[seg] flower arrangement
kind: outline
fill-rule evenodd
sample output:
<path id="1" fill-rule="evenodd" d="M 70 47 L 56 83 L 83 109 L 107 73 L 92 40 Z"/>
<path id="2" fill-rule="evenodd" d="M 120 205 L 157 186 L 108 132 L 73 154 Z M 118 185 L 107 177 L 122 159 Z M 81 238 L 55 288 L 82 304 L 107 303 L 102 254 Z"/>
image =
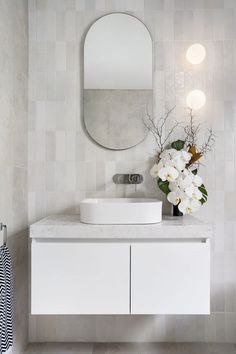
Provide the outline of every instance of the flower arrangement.
<path id="1" fill-rule="evenodd" d="M 201 144 L 198 143 L 201 126 L 195 124 L 192 110 L 190 110 L 190 121 L 188 125 L 184 126 L 176 121 L 164 137 L 164 128 L 168 118 L 174 107 L 156 122 L 149 114 L 144 124 L 152 133 L 156 141 L 158 148 L 156 161 L 150 171 L 151 176 L 157 180 L 157 184 L 161 191 L 165 193 L 169 202 L 175 206 L 178 210 L 179 215 L 192 213 L 197 211 L 207 200 L 208 194 L 205 186 L 201 178 L 198 173 L 199 161 L 205 154 L 211 150 L 215 141 L 215 136 L 211 130 L 208 130 L 208 135 L 206 141 Z M 171 141 L 171 137 L 177 128 L 182 128 L 185 135 L 184 139 Z"/>

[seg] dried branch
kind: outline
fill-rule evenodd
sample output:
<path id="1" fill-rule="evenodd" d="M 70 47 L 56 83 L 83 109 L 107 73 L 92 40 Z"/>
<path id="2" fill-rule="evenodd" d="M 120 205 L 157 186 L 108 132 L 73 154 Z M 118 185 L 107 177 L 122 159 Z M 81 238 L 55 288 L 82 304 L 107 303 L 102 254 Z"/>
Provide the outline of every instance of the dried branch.
<path id="1" fill-rule="evenodd" d="M 167 110 L 165 114 L 157 120 L 149 114 L 147 107 L 146 108 L 146 117 L 142 120 L 147 130 L 151 132 L 156 142 L 157 146 L 157 150 L 158 156 L 163 150 L 167 148 L 167 145 L 171 142 L 171 138 L 178 127 L 182 127 L 185 133 L 185 144 L 190 148 L 188 149 L 193 149 L 193 163 L 196 164 L 196 161 L 202 156 L 208 152 L 212 150 L 216 137 L 211 128 L 208 131 L 208 136 L 206 141 L 200 146 L 198 139 L 202 127 L 200 123 L 195 125 L 194 117 L 192 109 L 190 109 L 189 114 L 190 118 L 189 123 L 184 127 L 181 122 L 175 121 L 166 134 L 165 133 L 165 127 L 170 115 L 175 108 L 175 106 L 168 110 Z"/>
<path id="2" fill-rule="evenodd" d="M 190 114 L 189 112 L 190 118 L 190 123 L 186 126 L 184 127 L 184 131 L 186 135 L 185 142 L 186 140 L 187 145 L 193 146 L 197 146 L 197 138 L 199 133 L 201 129 L 201 124 L 195 125 L 194 122 L 194 118 L 193 111 L 194 110 L 190 109 Z"/>
<path id="3" fill-rule="evenodd" d="M 209 132 L 206 142 L 201 145 L 201 147 L 199 146 L 198 141 L 198 137 L 201 130 L 201 124 L 195 125 L 193 112 L 191 108 L 190 110 L 190 120 L 189 124 L 185 127 L 184 126 L 184 131 L 186 135 L 186 136 L 185 140 L 187 145 L 192 146 L 193 146 L 198 150 L 196 151 L 202 155 L 202 156 L 207 153 L 211 151 L 215 142 L 216 137 L 211 128 L 207 131 Z"/>
<path id="4" fill-rule="evenodd" d="M 216 136 L 213 132 L 212 129 L 208 129 L 208 136 L 206 141 L 201 147 L 199 150 L 199 151 L 202 155 L 206 154 L 206 153 L 211 151 L 215 142 Z"/>
<path id="5" fill-rule="evenodd" d="M 159 154 L 165 149 L 166 145 L 166 144 L 170 142 L 170 138 L 176 129 L 182 123 L 180 123 L 176 121 L 170 129 L 167 135 L 165 137 L 164 129 L 170 115 L 175 108 L 175 106 L 169 110 L 161 117 L 156 121 L 155 118 L 150 115 L 148 111 L 146 111 L 146 116 L 144 120 L 143 118 L 143 122 L 146 128 L 151 132 L 154 137 L 157 144 Z"/>
<path id="6" fill-rule="evenodd" d="M 170 138 L 174 132 L 177 127 L 180 126 L 180 123 L 176 121 L 174 125 L 170 128 L 169 132 L 166 137 L 164 141 L 164 145 L 167 145 L 165 144 L 170 143 Z"/>

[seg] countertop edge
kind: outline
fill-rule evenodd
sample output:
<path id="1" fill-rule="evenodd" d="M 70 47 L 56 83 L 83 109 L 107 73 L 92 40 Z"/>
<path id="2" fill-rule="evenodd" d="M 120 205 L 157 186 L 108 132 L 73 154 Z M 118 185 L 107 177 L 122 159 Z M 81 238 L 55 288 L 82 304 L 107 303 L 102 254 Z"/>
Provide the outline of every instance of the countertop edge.
<path id="1" fill-rule="evenodd" d="M 179 220 L 170 218 L 163 220 L 163 223 L 153 224 L 146 224 L 134 225 L 130 224 L 126 225 L 100 225 L 84 224 L 79 221 L 78 222 L 58 223 L 60 215 L 54 216 L 55 220 L 50 222 L 50 216 L 38 222 L 31 225 L 29 229 L 29 235 L 31 239 L 73 239 L 84 240 L 88 239 L 97 240 L 147 240 L 170 239 L 208 239 L 212 237 L 213 231 L 213 225 L 192 217 L 189 219 L 183 220 L 183 224 L 175 224 Z M 69 219 L 69 215 L 66 217 Z"/>

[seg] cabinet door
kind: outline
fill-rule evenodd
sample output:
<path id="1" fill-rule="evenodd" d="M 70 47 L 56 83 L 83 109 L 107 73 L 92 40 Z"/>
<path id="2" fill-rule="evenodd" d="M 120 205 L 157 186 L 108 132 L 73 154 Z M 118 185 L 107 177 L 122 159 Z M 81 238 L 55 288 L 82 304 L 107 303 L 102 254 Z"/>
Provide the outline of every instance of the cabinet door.
<path id="1" fill-rule="evenodd" d="M 42 241 L 32 240 L 32 255 L 31 284 L 32 288 L 31 293 L 31 308 L 32 314 L 125 314 L 129 313 L 130 247 L 128 244 L 82 243 L 70 241 Z"/>
<path id="2" fill-rule="evenodd" d="M 200 242 L 174 242 L 160 242 L 153 244 L 134 244 L 131 248 L 131 314 L 209 314 L 210 310 L 210 253 L 209 242 L 204 243 Z"/>

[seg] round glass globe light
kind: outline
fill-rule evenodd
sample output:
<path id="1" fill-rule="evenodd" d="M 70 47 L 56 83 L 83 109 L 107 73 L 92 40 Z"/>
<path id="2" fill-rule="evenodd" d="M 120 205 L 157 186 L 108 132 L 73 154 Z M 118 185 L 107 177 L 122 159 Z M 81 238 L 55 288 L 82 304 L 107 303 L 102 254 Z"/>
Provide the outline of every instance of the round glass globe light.
<path id="1" fill-rule="evenodd" d="M 191 45 L 188 49 L 186 53 L 186 57 L 188 61 L 192 64 L 197 65 L 195 64 L 200 64 L 204 59 L 206 55 L 206 51 L 204 46 L 200 44 L 196 43 L 192 45 Z"/>
<path id="2" fill-rule="evenodd" d="M 189 92 L 186 98 L 186 102 L 188 107 L 195 110 L 202 108 L 205 105 L 206 101 L 206 97 L 204 92 L 196 89 Z"/>

